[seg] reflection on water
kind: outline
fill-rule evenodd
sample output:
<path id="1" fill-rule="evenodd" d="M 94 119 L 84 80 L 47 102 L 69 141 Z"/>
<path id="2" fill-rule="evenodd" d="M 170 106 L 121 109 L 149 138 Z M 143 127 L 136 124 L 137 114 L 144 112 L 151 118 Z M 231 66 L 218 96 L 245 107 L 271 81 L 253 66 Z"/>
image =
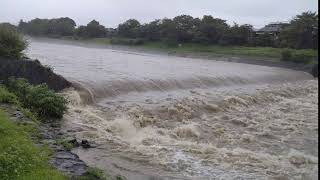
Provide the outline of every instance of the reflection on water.
<path id="1" fill-rule="evenodd" d="M 69 111 L 65 116 L 65 130 L 70 134 L 93 141 L 98 144 L 97 148 L 87 150 L 75 149 L 76 153 L 89 164 L 103 169 L 112 174 L 121 174 L 131 179 L 273 179 L 296 179 L 317 178 L 318 156 L 317 157 L 318 133 L 318 83 L 306 73 L 283 69 L 235 63 L 173 57 L 135 53 L 99 48 L 91 48 L 80 46 L 32 41 L 28 53 L 30 57 L 39 59 L 42 63 L 52 66 L 55 71 L 73 82 L 76 88 L 67 90 L 63 94 L 70 99 Z"/>

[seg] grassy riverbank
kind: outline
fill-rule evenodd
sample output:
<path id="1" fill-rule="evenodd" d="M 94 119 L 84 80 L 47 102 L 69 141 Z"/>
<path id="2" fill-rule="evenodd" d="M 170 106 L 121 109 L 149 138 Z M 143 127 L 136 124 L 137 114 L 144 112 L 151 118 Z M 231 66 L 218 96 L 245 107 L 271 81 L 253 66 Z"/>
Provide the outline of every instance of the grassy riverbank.
<path id="1" fill-rule="evenodd" d="M 50 166 L 49 163 L 50 151 L 45 148 L 37 147 L 33 142 L 30 137 L 30 127 L 23 125 L 18 125 L 8 118 L 2 110 L 0 110 L 0 173 L 0 179 L 7 180 L 13 179 L 20 180 L 32 180 L 36 179 L 47 180 L 62 180 L 67 179 L 66 176 L 61 173 Z"/>
<path id="2" fill-rule="evenodd" d="M 36 179 L 47 180 L 63 180 L 68 178 L 63 174 L 49 165 L 49 159 L 52 152 L 48 148 L 35 145 L 34 140 L 32 140 L 38 136 L 37 122 L 32 123 L 28 124 L 16 122 L 9 118 L 15 118 L 13 117 L 9 117 L 1 107 L 0 110 L 0 175 L 0 179 L 7 180 L 13 179 L 30 180 Z M 9 92 L 4 88 L 0 86 L 0 103 L 7 103 L 16 104 L 18 103 L 17 98 L 15 95 Z"/>
<path id="3" fill-rule="evenodd" d="M 134 40 L 126 39 L 116 39 L 104 38 L 82 39 L 77 39 L 65 37 L 61 39 L 68 40 L 73 40 L 86 43 L 93 43 L 103 45 L 122 45 L 131 47 L 144 48 L 150 50 L 157 50 L 171 54 L 175 53 L 179 54 L 183 54 L 204 55 L 208 57 L 238 56 L 258 57 L 265 58 L 272 58 L 275 60 L 280 60 L 282 52 L 287 50 L 292 52 L 293 54 L 302 55 L 314 58 L 318 56 L 318 50 L 310 49 L 300 49 L 302 50 L 294 49 L 283 48 L 261 47 L 232 46 L 208 45 L 199 44 L 193 43 L 187 43 L 179 45 L 169 45 L 166 43 L 158 41 L 153 42 L 149 41 L 138 42 Z"/>

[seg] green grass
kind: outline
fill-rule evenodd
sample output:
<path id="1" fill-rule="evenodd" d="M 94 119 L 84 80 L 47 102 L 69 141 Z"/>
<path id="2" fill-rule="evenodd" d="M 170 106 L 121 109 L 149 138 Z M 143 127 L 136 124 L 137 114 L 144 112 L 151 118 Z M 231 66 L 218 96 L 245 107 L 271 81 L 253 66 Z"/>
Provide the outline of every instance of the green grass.
<path id="1" fill-rule="evenodd" d="M 193 43 L 184 43 L 181 47 L 169 46 L 162 42 L 158 41 L 152 42 L 148 41 L 140 45 L 134 45 L 134 47 L 140 47 L 148 49 L 164 51 L 170 53 L 188 53 L 198 55 L 207 55 L 215 57 L 216 56 L 218 57 L 227 55 L 236 56 L 240 56 L 263 57 L 281 59 L 281 53 L 285 50 L 289 50 L 296 54 L 300 54 L 312 57 L 318 57 L 318 50 L 308 49 L 302 49 L 302 50 L 282 48 L 262 47 L 256 47 L 234 46 L 229 46 L 209 45 L 205 45 Z M 111 38 L 96 38 L 94 39 L 79 39 L 79 41 L 89 43 L 93 43 L 105 45 L 111 45 Z"/>
<path id="2" fill-rule="evenodd" d="M 39 147 L 35 146 L 30 136 L 30 132 L 34 129 L 27 125 L 19 125 L 8 119 L 8 118 L 2 110 L 0 110 L 0 176 L 0 180 L 13 180 L 11 179 L 19 180 L 63 180 L 67 177 L 51 167 L 48 162 L 50 155 L 50 151 L 46 148 Z"/>
<path id="3" fill-rule="evenodd" d="M 259 57 L 280 58 L 281 56 L 281 52 L 287 49 L 283 48 L 261 47 L 255 47 L 233 46 L 227 46 L 209 45 L 205 45 L 190 43 L 182 44 L 182 46 L 180 47 L 169 47 L 164 44 L 161 42 L 148 42 L 141 46 L 148 48 L 165 50 L 170 52 L 185 53 L 200 53 L 216 55 L 220 56 L 225 55 L 231 55 L 246 56 Z M 306 54 L 306 55 L 314 57 L 318 55 L 318 51 L 316 50 L 308 49 L 300 50 L 296 50 L 292 49 L 291 51 L 295 52 L 297 54 Z"/>

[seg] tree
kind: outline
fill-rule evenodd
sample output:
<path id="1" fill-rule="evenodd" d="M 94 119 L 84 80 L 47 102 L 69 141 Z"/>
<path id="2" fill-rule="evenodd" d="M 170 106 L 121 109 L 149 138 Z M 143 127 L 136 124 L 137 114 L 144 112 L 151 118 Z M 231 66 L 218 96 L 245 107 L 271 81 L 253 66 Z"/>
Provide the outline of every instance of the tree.
<path id="1" fill-rule="evenodd" d="M 75 28 L 76 24 L 75 21 L 67 17 L 66 18 L 62 18 L 54 19 L 49 20 L 49 29 L 50 29 L 48 33 L 50 34 L 64 36 L 72 36 L 74 33 Z"/>
<path id="2" fill-rule="evenodd" d="M 257 46 L 267 46 L 272 47 L 276 46 L 275 38 L 274 35 L 267 33 L 263 33 L 265 34 L 260 34 L 255 36 L 254 39 L 254 45 Z"/>
<path id="3" fill-rule="evenodd" d="M 51 35 L 58 36 L 70 36 L 74 34 L 75 27 L 76 25 L 75 21 L 67 17 L 63 18 L 51 19 L 41 19 L 37 18 L 32 20 L 28 22 L 24 22 L 23 20 L 20 20 L 18 27 L 20 31 L 22 31 L 28 34 L 35 35 L 48 35 L 53 36 Z"/>
<path id="4" fill-rule="evenodd" d="M 161 38 L 161 32 L 160 28 L 161 24 L 161 20 L 157 20 L 153 21 L 149 23 L 145 24 L 141 26 L 140 35 L 146 39 L 149 40 L 160 40 Z"/>
<path id="5" fill-rule="evenodd" d="M 140 29 L 141 25 L 140 22 L 134 19 L 130 19 L 125 22 L 119 25 L 117 31 L 118 29 L 118 34 L 123 37 L 131 38 L 135 38 L 139 37 L 140 33 Z"/>
<path id="6" fill-rule="evenodd" d="M 305 12 L 300 15 L 297 15 L 283 31 L 282 30 L 279 36 L 281 46 L 295 48 L 299 49 L 306 48 L 317 48 L 318 46 L 318 14 L 315 12 Z"/>
<path id="7" fill-rule="evenodd" d="M 201 20 L 197 27 L 198 27 L 195 39 L 195 41 L 204 43 L 202 42 L 217 44 L 223 36 L 227 29 L 229 28 L 227 24 L 226 25 L 226 21 L 218 18 L 214 18 L 211 16 L 206 16 L 205 14 Z"/>
<path id="8" fill-rule="evenodd" d="M 188 42 L 192 40 L 194 36 L 195 29 L 196 27 L 194 23 L 194 19 L 192 16 L 186 15 L 180 15 L 182 16 L 178 16 L 173 19 L 173 22 L 175 26 L 176 40 L 179 42 Z"/>
<path id="9" fill-rule="evenodd" d="M 84 25 L 80 26 L 75 30 L 75 35 L 79 37 L 88 37 L 86 26 L 82 26 Z"/>
<path id="10" fill-rule="evenodd" d="M 228 28 L 221 39 L 219 43 L 223 45 L 249 45 L 252 43 L 253 39 L 253 28 L 252 26 L 247 24 L 239 26 L 238 24 L 234 24 L 232 27 Z"/>
<path id="11" fill-rule="evenodd" d="M 95 38 L 104 37 L 106 35 L 106 31 L 105 27 L 98 22 L 98 21 L 93 20 L 87 24 L 86 31 L 88 36 L 91 37 Z"/>

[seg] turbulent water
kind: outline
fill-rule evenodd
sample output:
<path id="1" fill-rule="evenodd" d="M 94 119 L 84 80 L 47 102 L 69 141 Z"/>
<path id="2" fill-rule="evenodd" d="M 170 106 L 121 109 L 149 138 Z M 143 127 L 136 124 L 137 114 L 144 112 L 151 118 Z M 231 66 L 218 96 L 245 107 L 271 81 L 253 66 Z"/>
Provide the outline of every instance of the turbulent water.
<path id="1" fill-rule="evenodd" d="M 119 51 L 110 49 L 39 41 L 33 40 L 27 53 L 30 57 L 39 59 L 42 63 L 51 66 L 55 71 L 73 82 L 75 87 L 62 92 L 70 101 L 68 113 L 64 116 L 64 130 L 80 139 L 88 139 L 98 146 L 89 150 L 79 149 L 73 150 L 89 165 L 98 167 L 113 175 L 119 174 L 131 179 L 317 179 L 318 169 L 318 82 L 306 73 L 285 69 L 219 61 L 183 58 Z"/>

